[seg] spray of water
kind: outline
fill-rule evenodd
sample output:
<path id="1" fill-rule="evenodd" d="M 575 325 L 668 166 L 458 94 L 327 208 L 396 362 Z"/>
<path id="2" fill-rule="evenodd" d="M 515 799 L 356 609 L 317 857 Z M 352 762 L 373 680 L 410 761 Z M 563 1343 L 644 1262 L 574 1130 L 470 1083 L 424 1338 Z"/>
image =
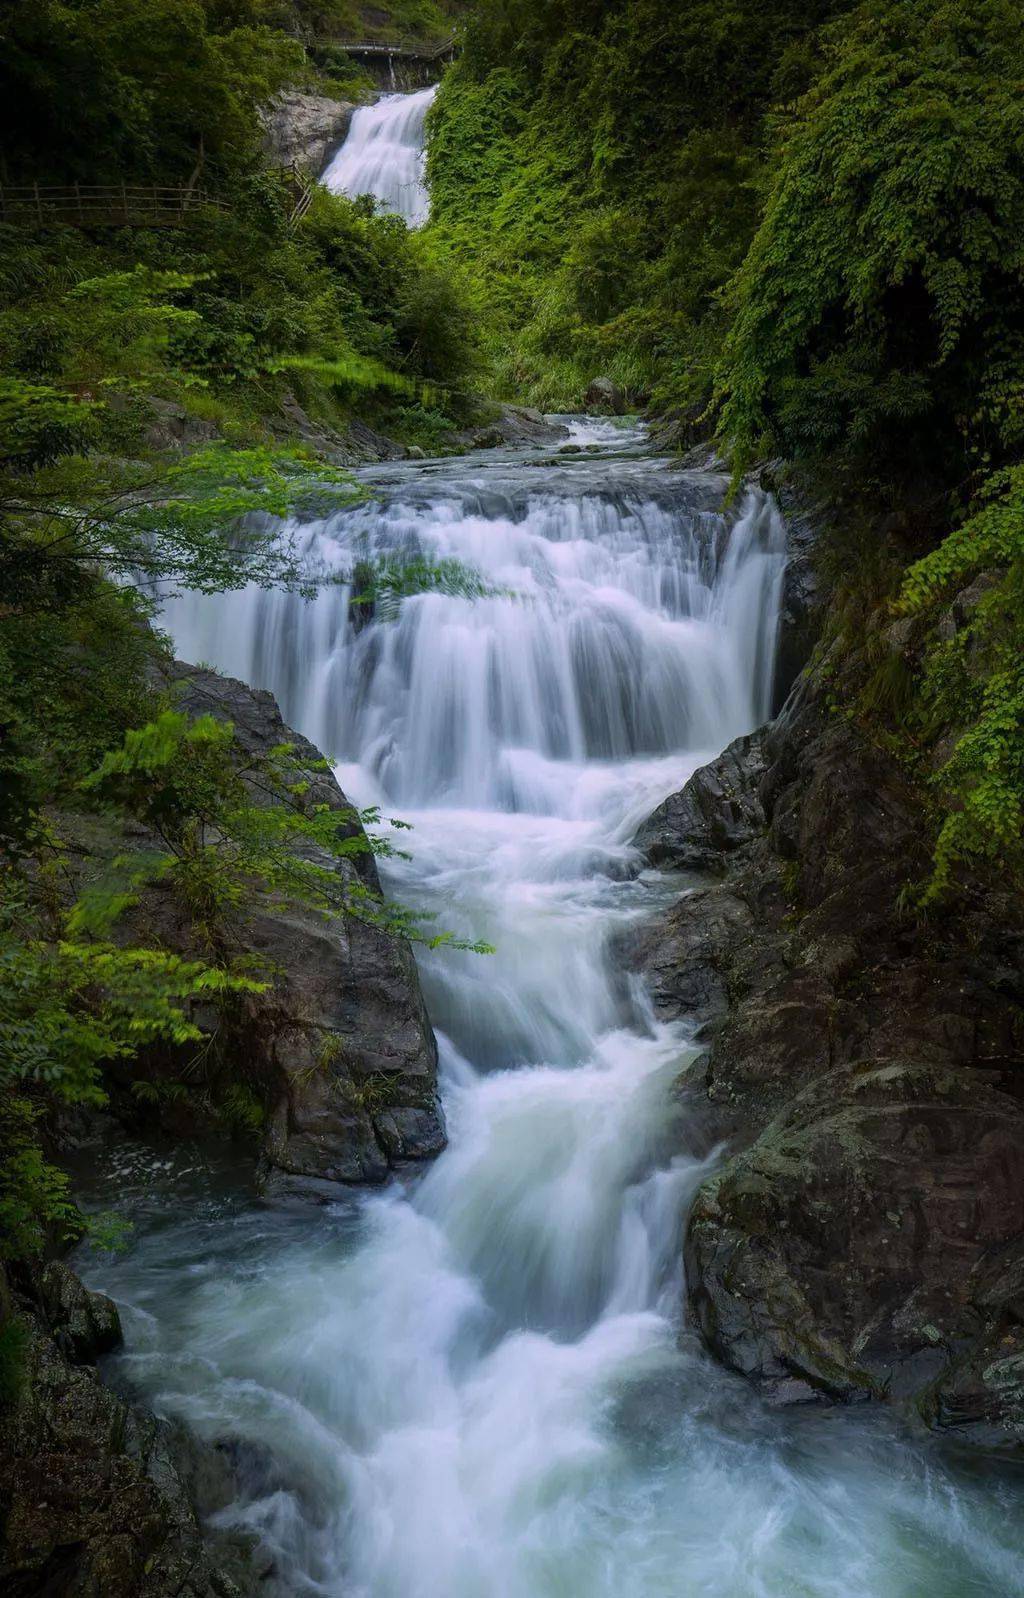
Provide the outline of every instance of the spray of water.
<path id="1" fill-rule="evenodd" d="M 430 87 L 416 93 L 388 95 L 354 113 L 347 138 L 321 179 L 331 191 L 351 196 L 372 195 L 385 209 L 404 218 L 411 228 L 423 225 L 429 215 L 429 199 L 423 179 L 424 123 L 437 88 Z"/>
<path id="2" fill-rule="evenodd" d="M 713 1159 L 692 1149 L 674 1088 L 696 1054 L 684 1031 L 658 1024 L 614 961 L 614 936 L 672 889 L 638 870 L 628 842 L 637 821 L 707 755 L 766 716 L 784 561 L 784 532 L 772 503 L 757 493 L 726 514 L 720 480 L 675 474 L 636 453 L 638 438 L 599 425 L 578 435 L 604 453 L 515 464 L 498 453 L 426 470 L 397 465 L 377 475 L 377 500 L 302 533 L 322 563 L 344 566 L 354 547 L 458 557 L 477 567 L 496 593 L 480 602 L 428 594 L 409 602 L 397 623 L 353 628 L 344 588 L 311 600 L 259 592 L 175 601 L 165 617 L 184 656 L 204 657 L 280 694 L 290 719 L 336 755 L 347 791 L 414 822 L 413 853 L 390 887 L 498 946 L 494 958 L 426 955 L 422 973 L 441 1043 L 451 1147 L 417 1186 L 340 1200 L 329 1212 L 262 1210 L 177 1154 L 165 1171 L 125 1154 L 111 1181 L 136 1212 L 137 1240 L 127 1257 L 92 1268 L 94 1278 L 123 1303 L 129 1339 L 121 1369 L 156 1405 L 231 1451 L 238 1482 L 217 1523 L 256 1531 L 273 1567 L 265 1588 L 277 1598 L 951 1598 L 1024 1592 L 1007 1513 L 1014 1499 L 1005 1479 L 968 1481 L 897 1437 L 884 1420 L 837 1414 L 769 1415 L 743 1386 L 709 1364 L 682 1324 L 681 1227 L 688 1199 Z"/>

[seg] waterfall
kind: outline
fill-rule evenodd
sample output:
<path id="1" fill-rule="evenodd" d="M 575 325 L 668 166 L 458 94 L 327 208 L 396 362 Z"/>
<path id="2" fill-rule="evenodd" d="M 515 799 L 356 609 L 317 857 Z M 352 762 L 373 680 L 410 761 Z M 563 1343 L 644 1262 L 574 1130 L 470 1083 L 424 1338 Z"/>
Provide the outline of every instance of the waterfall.
<path id="1" fill-rule="evenodd" d="M 347 138 L 324 173 L 322 181 L 331 191 L 351 196 L 372 195 L 384 209 L 402 217 L 411 228 L 425 224 L 429 213 L 429 199 L 423 178 L 425 118 L 437 90 L 433 86 L 414 93 L 389 95 L 354 113 Z"/>
<path id="2" fill-rule="evenodd" d="M 425 594 L 407 601 L 397 621 L 354 626 L 343 584 L 312 600 L 261 590 L 173 600 L 163 617 L 180 650 L 276 692 L 290 721 L 332 754 L 349 795 L 411 823 L 387 886 L 405 901 L 497 946 L 493 957 L 426 951 L 420 969 L 440 1044 L 451 1145 L 419 1182 L 372 1195 L 344 1194 L 326 1211 L 257 1208 L 236 1183 L 191 1156 L 121 1152 L 113 1186 L 136 1222 L 131 1252 L 93 1267 L 89 1279 L 119 1299 L 128 1336 L 118 1369 L 164 1414 L 186 1422 L 233 1459 L 240 1486 L 215 1523 L 258 1536 L 268 1598 L 904 1598 L 1024 1593 L 1024 1578 L 996 1484 L 958 1482 L 901 1443 L 886 1418 L 841 1414 L 768 1415 L 747 1388 L 711 1365 L 682 1325 L 681 1232 L 687 1202 L 713 1162 L 691 1142 L 675 1088 L 698 1054 L 686 1030 L 658 1022 L 615 958 L 616 938 L 680 888 L 639 868 L 629 842 L 639 821 L 706 758 L 767 716 L 786 547 L 776 507 L 758 491 L 724 511 L 722 479 L 676 472 L 639 454 L 639 436 L 607 423 L 575 429 L 595 455 L 514 461 L 495 451 L 462 461 L 376 469 L 368 503 L 295 531 L 319 566 L 345 572 L 360 553 L 406 552 L 465 561 L 487 581 L 486 599 Z"/>

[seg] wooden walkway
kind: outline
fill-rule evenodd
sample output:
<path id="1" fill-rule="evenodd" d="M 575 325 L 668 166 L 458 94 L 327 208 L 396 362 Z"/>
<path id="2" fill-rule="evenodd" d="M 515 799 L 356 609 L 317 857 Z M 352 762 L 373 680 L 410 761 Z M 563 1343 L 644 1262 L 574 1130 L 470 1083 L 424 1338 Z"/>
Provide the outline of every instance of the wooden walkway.
<path id="1" fill-rule="evenodd" d="M 361 42 L 342 39 L 331 39 L 331 43 L 349 55 L 358 58 L 387 59 L 405 59 L 423 62 L 433 62 L 454 56 L 457 47 L 454 36 L 440 43 L 430 44 L 414 40 L 405 40 L 397 43 Z"/>
<path id="2" fill-rule="evenodd" d="M 0 185 L 0 222 L 39 227 L 145 227 L 181 225 L 203 209 L 230 210 L 228 203 L 201 190 L 176 187 L 118 185 L 78 185 L 51 187 L 34 185 Z M 295 164 L 283 170 L 289 207 L 288 222 L 293 229 L 310 208 L 318 185 Z"/>
<path id="3" fill-rule="evenodd" d="M 44 186 L 34 185 L 0 185 L 0 222 L 40 226 L 93 226 L 144 227 L 180 225 L 189 216 L 204 208 L 227 209 L 226 203 L 194 188 L 153 185 L 94 185 Z"/>

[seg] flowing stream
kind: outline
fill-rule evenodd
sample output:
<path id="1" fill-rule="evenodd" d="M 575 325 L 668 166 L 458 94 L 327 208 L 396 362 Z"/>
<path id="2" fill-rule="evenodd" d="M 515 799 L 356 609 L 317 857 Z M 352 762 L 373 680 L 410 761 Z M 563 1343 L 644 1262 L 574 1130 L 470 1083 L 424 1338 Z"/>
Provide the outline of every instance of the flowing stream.
<path id="1" fill-rule="evenodd" d="M 312 555 L 329 568 L 361 548 L 455 557 L 479 571 L 493 590 L 485 599 L 418 595 L 394 619 L 353 628 L 345 589 L 329 588 L 314 600 L 258 591 L 174 602 L 165 618 L 183 657 L 211 662 L 279 695 L 286 718 L 335 756 L 348 795 L 413 823 L 410 861 L 394 863 L 388 888 L 452 928 L 495 943 L 493 957 L 439 951 L 422 956 L 422 977 L 440 1042 L 451 1147 L 424 1173 L 376 1193 L 344 1193 L 328 1209 L 258 1205 L 241 1175 L 194 1151 L 120 1147 L 104 1181 L 136 1225 L 127 1254 L 89 1261 L 87 1276 L 121 1303 L 128 1337 L 115 1374 L 231 1456 L 239 1487 L 222 1493 L 214 1523 L 258 1533 L 272 1598 L 1007 1598 L 1024 1593 L 1019 1545 L 1020 1481 L 903 1436 L 890 1416 L 857 1410 L 769 1412 L 746 1385 L 712 1365 L 684 1323 L 680 1254 L 686 1202 L 717 1156 L 692 1142 L 674 1087 L 696 1055 L 685 1030 L 658 1024 L 615 957 L 616 938 L 681 885 L 639 870 L 629 842 L 637 823 L 700 763 L 769 714 L 785 534 L 773 504 L 757 493 L 723 512 L 723 482 L 649 459 L 638 427 L 574 421 L 575 455 L 551 447 L 524 459 L 489 451 L 461 460 L 373 469 L 375 500 L 300 531 Z"/>
<path id="2" fill-rule="evenodd" d="M 371 195 L 387 210 L 402 217 L 413 228 L 426 222 L 429 212 L 429 197 L 423 180 L 425 118 L 437 90 L 434 86 L 414 93 L 385 95 L 372 105 L 355 110 L 346 140 L 325 171 L 321 180 L 331 191 L 354 196 Z"/>

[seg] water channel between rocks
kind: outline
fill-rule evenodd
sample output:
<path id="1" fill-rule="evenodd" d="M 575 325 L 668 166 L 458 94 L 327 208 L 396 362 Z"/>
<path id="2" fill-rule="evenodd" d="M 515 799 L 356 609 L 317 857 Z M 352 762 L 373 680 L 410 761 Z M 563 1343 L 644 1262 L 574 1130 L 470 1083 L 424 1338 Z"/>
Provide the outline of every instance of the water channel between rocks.
<path id="1" fill-rule="evenodd" d="M 239 1487 L 214 1521 L 259 1533 L 274 1598 L 1007 1598 L 1024 1590 L 1013 1521 L 1020 1511 L 1020 1480 L 904 1437 L 891 1417 L 858 1410 L 770 1412 L 744 1384 L 713 1366 L 684 1325 L 681 1242 L 686 1203 L 714 1158 L 693 1145 L 673 1088 L 697 1053 L 683 1030 L 658 1024 L 615 958 L 615 939 L 681 887 L 638 868 L 629 842 L 639 822 L 698 766 L 768 716 L 786 536 L 774 506 L 755 492 L 723 511 L 724 481 L 649 458 L 637 426 L 571 419 L 577 454 L 484 452 L 460 460 L 374 468 L 371 501 L 300 532 L 311 556 L 330 567 L 357 536 L 371 552 L 413 552 L 465 562 L 493 591 L 482 600 L 425 593 L 406 602 L 397 620 L 352 628 L 344 589 L 328 588 L 315 600 L 259 591 L 174 601 L 164 618 L 182 658 L 208 662 L 278 696 L 286 719 L 332 755 L 349 798 L 411 823 L 410 860 L 390 863 L 388 891 L 454 930 L 495 944 L 490 958 L 441 950 L 421 956 L 421 977 L 440 1042 L 450 1147 L 423 1175 L 380 1192 L 345 1192 L 327 1209 L 259 1205 L 243 1173 L 191 1151 L 122 1147 L 92 1197 L 114 1192 L 135 1226 L 125 1255 L 86 1260 L 87 1281 L 118 1299 L 127 1336 L 111 1374 L 230 1454 Z"/>

